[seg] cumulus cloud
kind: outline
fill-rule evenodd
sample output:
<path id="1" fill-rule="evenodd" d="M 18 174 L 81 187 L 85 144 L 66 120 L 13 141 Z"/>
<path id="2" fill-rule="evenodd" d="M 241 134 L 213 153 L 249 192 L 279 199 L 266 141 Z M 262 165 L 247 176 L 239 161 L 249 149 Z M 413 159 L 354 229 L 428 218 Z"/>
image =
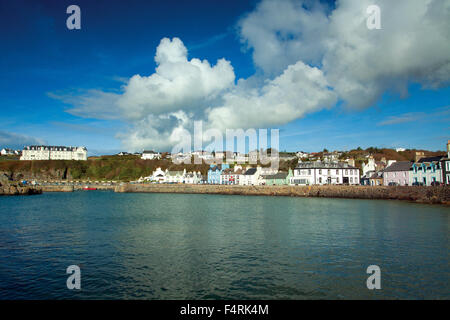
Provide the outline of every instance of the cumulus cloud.
<path id="1" fill-rule="evenodd" d="M 252 49 L 255 64 L 268 74 L 279 72 L 287 65 L 300 61 L 318 64 L 332 87 L 342 100 L 350 107 L 363 108 L 371 106 L 387 91 L 397 92 L 404 96 L 411 81 L 427 87 L 437 88 L 448 84 L 450 79 L 450 0 L 341 0 L 336 2 L 336 8 L 331 12 L 324 6 L 314 6 L 309 9 L 307 1 L 281 0 L 264 0 L 255 11 L 241 21 L 240 26 L 242 40 Z M 381 10 L 381 30 L 368 30 L 366 23 L 368 16 L 365 10 L 371 5 L 378 5 Z"/>
<path id="2" fill-rule="evenodd" d="M 124 89 L 124 93 L 118 101 L 118 105 L 130 119 L 141 119 L 149 114 L 156 115 L 165 114 L 182 110 L 189 112 L 195 112 L 205 107 L 211 103 L 225 90 L 229 88 L 234 84 L 235 76 L 230 62 L 223 59 L 218 60 L 215 66 L 211 66 L 207 60 L 187 59 L 187 49 L 179 38 L 171 39 L 163 38 L 157 49 L 155 59 L 157 66 L 155 73 L 147 77 L 136 75 L 131 78 Z"/>
<path id="3" fill-rule="evenodd" d="M 31 145 L 42 145 L 46 144 L 46 141 L 41 139 L 25 135 L 14 133 L 12 132 L 0 131 L 0 148 L 22 149 L 24 146 Z"/>
<path id="4" fill-rule="evenodd" d="M 328 108 L 335 104 L 337 99 L 336 95 L 330 88 L 321 70 L 306 65 L 300 61 L 288 67 L 281 75 L 270 81 L 266 82 L 262 88 L 249 89 L 238 85 L 233 91 L 224 94 L 224 104 L 220 107 L 209 109 L 208 114 L 208 122 L 212 127 L 224 130 L 228 128 L 252 128 L 268 127 L 285 124 L 295 119 L 302 117 L 305 113 L 316 111 L 320 108 Z"/>
<path id="5" fill-rule="evenodd" d="M 92 90 L 80 97 L 50 95 L 76 107 L 67 110 L 72 114 L 84 117 L 123 119 L 129 124 L 127 131 L 117 136 L 129 150 L 138 150 L 146 148 L 166 150 L 184 140 L 187 132 L 192 132 L 195 120 L 204 120 L 204 129 L 215 128 L 224 131 L 228 128 L 264 127 L 284 124 L 315 110 L 332 106 L 336 100 L 336 95 L 330 88 L 321 70 L 309 66 L 300 61 L 290 66 L 280 75 L 272 80 L 265 80 L 261 86 L 259 81 L 240 79 L 236 85 L 234 71 L 229 61 L 221 58 L 213 67 L 208 61 L 195 58 L 188 60 L 188 52 L 182 41 L 177 38 L 172 39 L 164 38 L 156 50 L 155 61 L 157 65 L 155 72 L 149 76 L 134 75 L 123 85 L 121 94 Z"/>
<path id="6" fill-rule="evenodd" d="M 166 150 L 180 141 L 187 131 L 192 131 L 194 120 L 204 120 L 204 128 L 255 128 L 279 126 L 319 110 L 332 107 L 339 101 L 352 108 L 364 108 L 372 106 L 387 92 L 394 92 L 406 97 L 410 83 L 419 83 L 425 88 L 437 88 L 448 85 L 450 78 L 450 0 L 338 0 L 333 8 L 311 0 L 264 0 L 238 23 L 240 39 L 245 47 L 250 50 L 258 71 L 256 76 L 236 81 L 233 67 L 229 61 L 220 58 L 214 65 L 197 58 L 188 59 L 188 51 L 180 38 L 162 39 L 155 53 L 156 70 L 148 76 L 135 75 L 123 84 L 120 92 L 106 92 L 93 90 L 75 99 L 58 97 L 74 106 L 68 111 L 77 116 L 103 118 L 119 118 L 128 123 L 130 129 L 118 136 L 129 151 L 147 148 Z M 366 10 L 369 5 L 378 5 L 381 9 L 381 30 L 368 30 L 366 23 L 368 17 Z"/>
<path id="7" fill-rule="evenodd" d="M 59 94 L 51 93 L 46 94 L 50 97 L 61 101 L 72 106 L 67 112 L 73 115 L 85 118 L 90 118 L 110 120 L 121 118 L 120 110 L 117 104 L 118 98 L 120 97 L 118 93 L 107 92 L 92 89 L 80 95 Z"/>
<path id="8" fill-rule="evenodd" d="M 247 49 L 252 49 L 253 62 L 268 75 L 278 74 L 284 71 L 289 65 L 294 64 L 300 60 L 309 64 L 319 64 L 325 51 L 329 21 L 327 14 L 329 8 L 317 1 L 297 1 L 272 0 L 259 2 L 255 10 L 242 19 L 239 23 L 240 36 Z"/>

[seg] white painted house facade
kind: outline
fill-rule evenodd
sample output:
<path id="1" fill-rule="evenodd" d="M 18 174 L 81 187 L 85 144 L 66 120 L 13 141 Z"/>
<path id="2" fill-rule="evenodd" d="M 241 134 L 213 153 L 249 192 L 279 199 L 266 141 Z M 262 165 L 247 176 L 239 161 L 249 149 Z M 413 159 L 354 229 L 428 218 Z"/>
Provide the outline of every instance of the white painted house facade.
<path id="1" fill-rule="evenodd" d="M 76 147 L 54 146 L 28 146 L 23 149 L 20 160 L 70 160 L 87 161 L 87 149 L 84 147 Z"/>
<path id="2" fill-rule="evenodd" d="M 161 159 L 161 154 L 157 152 L 144 150 L 142 154 L 141 159 L 146 160 L 150 160 Z"/>
<path id="3" fill-rule="evenodd" d="M 360 185 L 360 171 L 357 167 L 350 166 L 346 163 L 335 163 L 313 162 L 306 162 L 304 163 L 299 163 L 297 167 L 294 170 L 294 175 L 290 180 L 290 185 L 330 185 L 328 184 L 336 185 L 341 184 L 356 185 Z"/>

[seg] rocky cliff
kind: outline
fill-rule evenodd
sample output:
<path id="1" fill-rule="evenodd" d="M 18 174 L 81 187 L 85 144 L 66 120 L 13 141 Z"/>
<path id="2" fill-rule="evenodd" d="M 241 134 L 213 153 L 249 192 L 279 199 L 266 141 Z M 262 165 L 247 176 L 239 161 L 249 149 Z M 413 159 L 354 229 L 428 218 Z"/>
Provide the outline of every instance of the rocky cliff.
<path id="1" fill-rule="evenodd" d="M 11 181 L 9 177 L 8 176 L 4 174 L 0 174 L 0 195 L 30 195 L 43 193 L 41 189 L 27 186 L 21 186 L 19 183 Z"/>

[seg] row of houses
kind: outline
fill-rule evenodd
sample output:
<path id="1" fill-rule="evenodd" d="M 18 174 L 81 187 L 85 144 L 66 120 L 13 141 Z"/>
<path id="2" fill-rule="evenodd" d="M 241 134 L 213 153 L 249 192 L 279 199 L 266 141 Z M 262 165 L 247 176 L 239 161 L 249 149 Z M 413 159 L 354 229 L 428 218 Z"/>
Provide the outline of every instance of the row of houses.
<path id="1" fill-rule="evenodd" d="M 19 156 L 21 155 L 21 151 L 19 150 L 15 150 L 7 148 L 4 148 L 0 150 L 0 155 L 3 156 L 10 156 L 14 155 Z"/>
<path id="2" fill-rule="evenodd" d="M 363 171 L 362 184 L 374 186 L 380 185 L 391 186 L 408 186 L 417 185 L 428 186 L 445 184 L 450 186 L 450 139 L 447 144 L 447 155 L 443 156 L 425 157 L 423 152 L 417 152 L 415 158 L 415 162 L 405 161 L 391 161 L 387 163 L 375 163 L 370 160 L 368 164 L 363 166 Z"/>
<path id="3" fill-rule="evenodd" d="M 205 151 L 196 151 L 184 153 L 168 154 L 167 158 L 181 162 L 192 158 L 193 157 L 207 161 L 211 161 L 222 162 L 226 160 L 230 162 L 245 163 L 256 163 L 260 159 L 261 151 L 254 150 L 246 154 L 240 152 L 222 151 L 209 152 Z M 314 159 L 314 155 L 309 153 L 298 152 L 295 154 L 282 154 L 277 157 L 281 160 L 286 161 L 311 157 Z M 163 155 L 159 152 L 156 152 L 152 150 L 144 150 L 140 155 L 142 160 L 148 160 L 161 159 Z M 130 155 L 130 153 L 122 152 L 117 155 Z M 334 153 L 329 156 L 337 159 Z"/>

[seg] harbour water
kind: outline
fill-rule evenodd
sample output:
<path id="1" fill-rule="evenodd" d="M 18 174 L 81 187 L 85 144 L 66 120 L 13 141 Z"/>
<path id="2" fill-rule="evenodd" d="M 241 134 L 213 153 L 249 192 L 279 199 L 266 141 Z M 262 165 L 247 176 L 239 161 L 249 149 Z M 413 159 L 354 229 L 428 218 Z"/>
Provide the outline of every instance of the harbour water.
<path id="1" fill-rule="evenodd" d="M 36 196 L 0 197 L 0 299 L 450 299 L 449 243 L 450 207 L 423 205 L 397 201 L 385 201 L 307 198 L 238 196 L 192 194 L 138 194 L 103 191 L 80 191 L 72 193 L 50 193 Z M 81 290 L 68 290 L 66 269 L 70 264 L 81 267 Z M 378 265 L 381 269 L 381 290 L 367 290 L 368 265 Z"/>

